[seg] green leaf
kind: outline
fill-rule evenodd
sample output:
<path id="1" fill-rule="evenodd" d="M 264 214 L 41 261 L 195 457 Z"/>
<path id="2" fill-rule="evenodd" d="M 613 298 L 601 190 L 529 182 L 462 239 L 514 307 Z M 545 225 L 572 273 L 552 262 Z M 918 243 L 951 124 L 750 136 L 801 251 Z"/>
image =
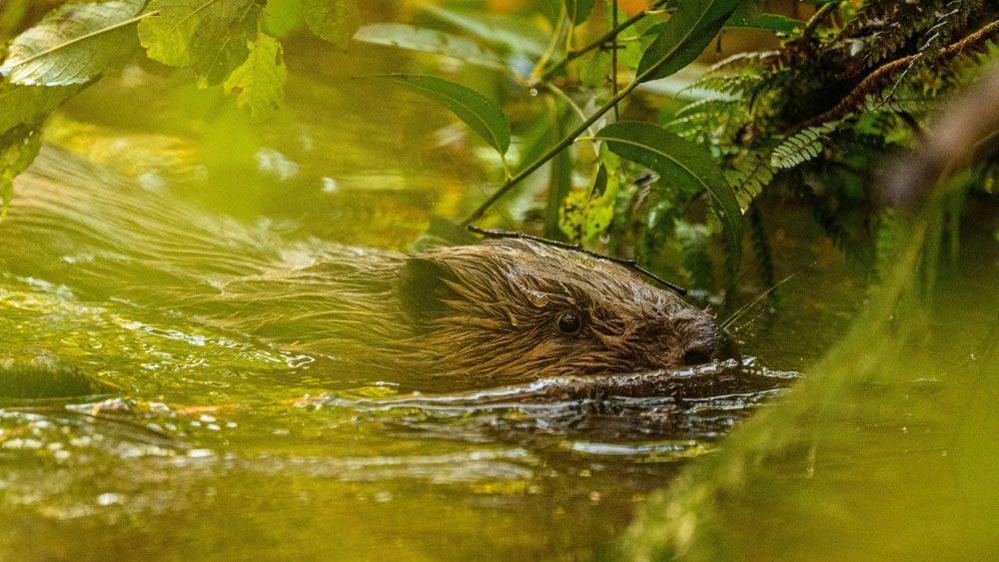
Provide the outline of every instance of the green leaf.
<path id="1" fill-rule="evenodd" d="M 30 165 L 38 154 L 40 149 L 42 136 L 38 128 L 22 125 L 10 130 L 0 136 L 0 199 L 3 203 L 0 207 L 0 221 L 4 218 L 13 195 L 13 179 Z"/>
<path id="2" fill-rule="evenodd" d="M 393 23 L 377 23 L 360 28 L 353 38 L 358 41 L 442 55 L 472 64 L 504 70 L 507 66 L 499 55 L 480 46 L 475 42 L 463 37 L 440 31 Z"/>
<path id="3" fill-rule="evenodd" d="M 247 43 L 256 35 L 255 23 L 259 5 L 253 0 L 152 0 L 149 7 L 157 14 L 143 20 L 138 27 L 140 40 L 150 58 L 171 66 L 184 67 L 193 67 L 200 87 L 219 83 L 247 57 Z"/>
<path id="4" fill-rule="evenodd" d="M 663 179 L 686 191 L 694 193 L 704 190 L 709 193 L 724 227 L 731 257 L 737 264 L 741 257 L 741 211 L 736 196 L 719 167 L 704 147 L 650 124 L 635 122 L 622 122 L 607 126 L 596 135 L 595 139 L 605 141 L 609 149 L 623 158 L 643 165 L 658 173 Z"/>
<path id="5" fill-rule="evenodd" d="M 567 11 L 568 16 L 572 22 L 576 25 L 580 24 L 586 21 L 589 17 L 595 4 L 595 0 L 563 0 Z"/>
<path id="6" fill-rule="evenodd" d="M 137 48 L 133 26 L 142 17 L 137 17 L 144 4 L 144 0 L 123 0 L 90 4 L 74 3 L 63 5 L 53 10 L 37 25 L 29 29 L 16 38 L 10 46 L 8 58 L 0 68 L 0 72 L 15 84 L 28 85 L 62 86 L 86 83 L 109 70 L 122 64 Z"/>
<path id="7" fill-rule="evenodd" d="M 423 6 L 422 10 L 437 19 L 452 25 L 491 44 L 503 46 L 513 52 L 539 57 L 543 55 L 546 49 L 548 38 L 546 34 L 526 20 L 512 16 L 503 16 L 466 11 L 451 10 L 429 4 Z"/>
<path id="8" fill-rule="evenodd" d="M 351 38 L 360 25 L 360 17 L 357 0 L 302 0 L 302 8 L 305 21 L 315 35 L 345 49 Z"/>
<path id="9" fill-rule="evenodd" d="M 264 31 L 270 35 L 281 39 L 296 29 L 302 22 L 302 12 L 300 0 L 267 0 L 263 13 L 262 23 Z"/>
<path id="10" fill-rule="evenodd" d="M 280 42 L 260 31 L 256 41 L 248 44 L 249 54 L 245 62 L 229 76 L 224 85 L 226 91 L 237 96 L 237 107 L 249 109 L 253 120 L 263 120 L 271 116 L 280 106 L 284 97 L 284 89 L 287 78 L 287 71 L 283 59 L 283 50 Z"/>
<path id="11" fill-rule="evenodd" d="M 439 102 L 447 107 L 502 155 L 507 152 L 510 142 L 510 127 L 508 119 L 496 104 L 477 92 L 465 86 L 432 76 L 395 74 L 373 76 L 373 78 L 387 79 L 402 84 L 424 96 Z"/>
<path id="12" fill-rule="evenodd" d="M 564 200 L 559 213 L 559 227 L 567 236 L 570 241 L 586 245 L 595 242 L 610 226 L 613 219 L 620 183 L 616 176 L 609 174 L 605 166 L 599 165 L 589 190 L 573 190 Z"/>
<path id="13" fill-rule="evenodd" d="M 668 21 L 663 25 L 662 30 L 655 40 L 644 53 L 638 67 L 636 81 L 642 82 L 664 78 L 682 69 L 695 60 L 710 43 L 736 9 L 742 4 L 744 0 L 683 0 L 676 2 L 680 5 Z"/>
<path id="14" fill-rule="evenodd" d="M 80 91 L 81 86 L 62 86 L 56 87 L 34 86 L 21 86 L 0 80 L 0 135 L 19 125 L 32 125 L 43 120 L 66 100 Z"/>
<path id="15" fill-rule="evenodd" d="M 805 129 L 785 139 L 774 149 L 771 159 L 771 165 L 776 168 L 787 169 L 793 168 L 815 158 L 821 153 L 830 134 L 834 132 L 843 121 L 836 120 Z"/>

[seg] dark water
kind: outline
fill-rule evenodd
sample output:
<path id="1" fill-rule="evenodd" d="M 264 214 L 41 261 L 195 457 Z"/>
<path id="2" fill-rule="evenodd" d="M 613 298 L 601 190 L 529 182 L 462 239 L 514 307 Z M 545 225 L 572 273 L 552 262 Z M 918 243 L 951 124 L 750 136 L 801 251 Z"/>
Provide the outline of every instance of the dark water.
<path id="1" fill-rule="evenodd" d="M 690 459 L 713 454 L 728 429 L 780 391 L 755 389 L 712 397 L 629 397 L 627 392 L 580 393 L 549 385 L 445 396 L 404 396 L 397 388 L 408 376 L 373 384 L 349 366 L 206 328 L 191 318 L 121 299 L 91 302 L 76 296 L 70 268 L 64 279 L 0 273 L 0 362 L 56 368 L 69 365 L 99 382 L 97 394 L 45 400 L 5 399 L 0 403 L 0 559 L 5 560 L 287 560 L 576 560 L 597 555 L 621 533 L 651 492 L 665 486 Z M 51 130 L 50 140 L 154 189 L 165 189 L 212 210 L 219 208 L 295 240 L 315 236 L 342 243 L 397 248 L 414 239 L 432 215 L 460 215 L 463 191 L 489 185 L 479 157 L 448 143 L 447 118 L 411 98 L 343 78 L 335 88 L 296 78 L 289 87 L 290 106 L 310 108 L 309 118 L 289 114 L 273 132 L 239 134 L 247 125 L 214 104 L 225 103 L 137 70 L 97 87 L 68 108 Z M 777 312 L 763 304 L 749 308 L 734 325 L 751 368 L 775 388 L 816 359 L 843 330 L 861 297 L 837 252 L 802 233 L 800 212 L 784 209 L 776 239 L 801 241 L 782 245 L 785 305 Z M 151 123 L 145 110 L 125 101 L 149 89 L 173 88 Z M 110 115 L 95 109 L 109 103 L 122 109 Z M 747 300 L 766 287 L 746 286 Z M 106 115 L 87 125 L 76 119 Z"/>

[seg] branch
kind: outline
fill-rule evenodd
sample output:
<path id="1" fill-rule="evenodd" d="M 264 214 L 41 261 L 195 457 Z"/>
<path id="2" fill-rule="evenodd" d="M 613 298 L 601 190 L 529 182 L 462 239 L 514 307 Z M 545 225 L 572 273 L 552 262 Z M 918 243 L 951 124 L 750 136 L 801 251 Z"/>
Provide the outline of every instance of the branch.
<path id="1" fill-rule="evenodd" d="M 836 0 L 820 7 L 807 22 L 801 34 L 800 38 L 807 49 L 811 42 L 814 32 L 827 16 L 831 14 L 838 6 L 840 2 Z"/>
<path id="2" fill-rule="evenodd" d="M 605 104 L 599 108 L 588 118 L 583 121 L 580 125 L 534 162 L 530 164 L 513 176 L 509 178 L 481 205 L 468 217 L 460 224 L 467 227 L 482 217 L 487 210 L 515 186 L 563 150 L 572 145 L 575 140 L 606 113 L 612 109 L 635 89 L 658 70 L 663 61 L 661 61 L 634 77 L 628 85 L 618 92 Z M 639 14 L 646 14 L 650 10 L 645 10 Z M 661 0 L 656 6 L 663 4 Z"/>
<path id="3" fill-rule="evenodd" d="M 840 119 L 857 108 L 866 98 L 870 94 L 879 88 L 883 80 L 915 61 L 922 55 L 917 53 L 896 60 L 879 67 L 866 77 L 844 98 L 833 108 L 807 121 L 796 128 L 795 132 L 824 123 Z M 999 21 L 993 21 L 963 39 L 940 50 L 939 58 L 947 58 L 957 56 L 989 39 L 999 31 Z"/>
<path id="4" fill-rule="evenodd" d="M 588 130 L 595 122 L 635 89 L 650 72 L 657 68 L 654 67 L 642 75 L 637 77 L 617 94 L 585 120 L 575 129 L 534 162 L 524 168 L 508 179 L 481 205 L 467 218 L 462 222 L 462 226 L 468 226 L 481 218 L 487 210 L 515 186 L 563 150 L 572 145 L 576 138 Z"/>

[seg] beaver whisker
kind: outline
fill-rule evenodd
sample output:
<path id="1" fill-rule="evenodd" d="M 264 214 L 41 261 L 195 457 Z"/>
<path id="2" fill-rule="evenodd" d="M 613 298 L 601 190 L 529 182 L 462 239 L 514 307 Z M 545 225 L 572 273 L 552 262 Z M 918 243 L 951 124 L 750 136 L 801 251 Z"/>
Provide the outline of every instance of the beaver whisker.
<path id="1" fill-rule="evenodd" d="M 729 317 L 722 321 L 720 325 L 723 330 L 727 330 L 733 324 L 746 312 L 765 298 L 782 285 L 797 275 L 798 272 L 794 272 L 761 293 L 747 304 L 733 312 Z"/>

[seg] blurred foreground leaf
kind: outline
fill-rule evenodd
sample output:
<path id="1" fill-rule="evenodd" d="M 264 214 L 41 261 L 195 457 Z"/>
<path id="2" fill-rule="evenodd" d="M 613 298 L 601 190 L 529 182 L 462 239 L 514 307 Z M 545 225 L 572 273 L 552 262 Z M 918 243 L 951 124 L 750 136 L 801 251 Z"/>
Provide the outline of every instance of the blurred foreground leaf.
<path id="1" fill-rule="evenodd" d="M 30 85 L 62 86 L 86 83 L 112 68 L 120 66 L 137 47 L 133 25 L 139 21 L 138 15 L 145 4 L 144 0 L 123 0 L 91 4 L 71 3 L 52 10 L 40 23 L 21 34 L 11 44 L 8 58 L 0 68 L 0 72 L 15 84 Z"/>
<path id="2" fill-rule="evenodd" d="M 999 533 L 994 523 L 999 515 L 999 483 L 995 463 L 999 450 L 991 437 L 999 427 L 999 317 L 999 296 L 994 244 L 981 260 L 987 239 L 979 239 L 967 262 L 933 293 L 923 280 L 925 269 L 937 267 L 943 197 L 929 210 L 900 229 L 900 251 L 885 280 L 849 333 L 786 397 L 731 434 L 720 454 L 690 466 L 670 488 L 653 496 L 622 542 L 621 558 L 629 560 L 890 560 L 973 560 L 990 558 L 999 546 Z"/>
<path id="3" fill-rule="evenodd" d="M 287 71 L 283 59 L 283 51 L 280 43 L 275 39 L 263 33 L 258 33 L 256 41 L 249 43 L 249 54 L 246 61 L 229 76 L 224 85 L 226 91 L 237 96 L 237 107 L 248 108 L 254 120 L 264 120 L 278 109 L 284 97 L 284 88 L 287 78 Z"/>
<path id="4" fill-rule="evenodd" d="M 199 83 L 202 87 L 222 82 L 232 69 L 242 63 L 247 54 L 247 43 L 255 36 L 256 18 L 259 6 L 254 0 L 153 0 L 148 7 L 158 13 L 142 21 L 138 29 L 140 39 L 150 58 L 170 66 L 193 67 Z"/>
<path id="5" fill-rule="evenodd" d="M 525 20 L 511 16 L 502 16 L 466 11 L 451 10 L 429 4 L 422 7 L 424 11 L 433 16 L 491 44 L 504 47 L 513 52 L 521 53 L 535 57 L 539 57 L 544 53 L 548 39 L 545 33 Z"/>
<path id="6" fill-rule="evenodd" d="M 501 70 L 507 66 L 499 55 L 486 49 L 466 38 L 440 31 L 393 23 L 377 23 L 360 28 L 352 39 L 363 42 L 395 47 L 445 56 L 464 62 Z"/>
<path id="7" fill-rule="evenodd" d="M 302 0 L 302 7 L 304 19 L 311 30 L 318 36 L 344 49 L 360 24 L 360 17 L 356 0 Z"/>
<path id="8" fill-rule="evenodd" d="M 0 136 L 0 199 L 2 203 L 0 210 L 0 219 L 4 218 L 8 207 L 13 195 L 13 179 L 27 168 L 37 156 L 41 146 L 42 136 L 38 128 L 21 125 L 10 130 Z"/>

